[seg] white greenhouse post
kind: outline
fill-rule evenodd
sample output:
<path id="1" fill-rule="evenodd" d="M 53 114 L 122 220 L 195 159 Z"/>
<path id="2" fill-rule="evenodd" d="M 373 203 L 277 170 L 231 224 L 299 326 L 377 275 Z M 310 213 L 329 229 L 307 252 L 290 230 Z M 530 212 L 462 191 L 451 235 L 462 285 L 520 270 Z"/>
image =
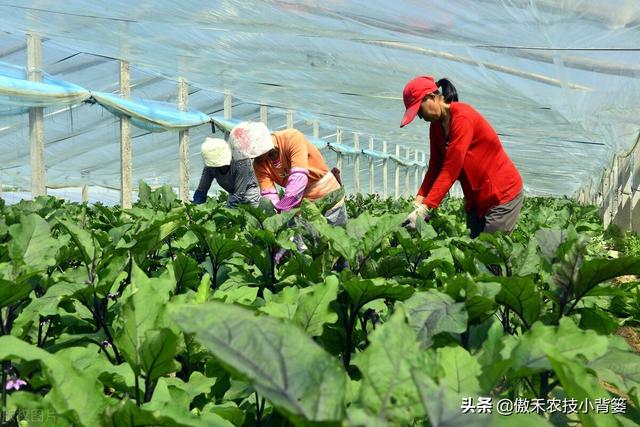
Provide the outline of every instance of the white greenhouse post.
<path id="1" fill-rule="evenodd" d="M 603 199 L 601 208 L 603 209 L 602 215 L 603 219 L 603 224 L 605 228 L 609 226 L 611 222 L 610 186 L 610 173 L 605 169 L 605 173 L 603 185 Z"/>
<path id="2" fill-rule="evenodd" d="M 30 163 L 32 190 L 32 197 L 43 196 L 47 194 L 46 185 L 45 153 L 44 146 L 44 109 L 41 107 L 30 107 L 29 112 Z M 27 72 L 29 81 L 42 82 L 42 46 L 40 34 L 31 33 L 27 35 Z"/>
<path id="3" fill-rule="evenodd" d="M 189 201 L 189 130 L 186 129 L 179 132 L 180 171 L 179 199 L 186 203 Z M 182 76 L 178 81 L 178 98 L 180 111 L 186 111 L 188 106 L 188 83 Z"/>
<path id="4" fill-rule="evenodd" d="M 633 156 L 629 155 L 631 156 L 626 157 L 625 162 L 625 182 L 624 191 L 627 196 L 631 196 L 633 191 L 633 178 L 634 162 Z"/>
<path id="5" fill-rule="evenodd" d="M 624 191 L 625 185 L 625 178 L 624 174 L 625 166 L 624 162 L 622 158 L 618 158 L 616 161 L 617 167 L 616 173 L 617 171 L 616 202 L 616 224 L 621 227 L 622 230 L 625 231 L 627 226 L 625 223 L 626 222 L 624 217 L 625 215 L 623 208 L 625 203 L 625 195 Z"/>
<path id="6" fill-rule="evenodd" d="M 420 184 L 419 181 L 419 176 L 420 166 L 418 165 L 419 161 L 419 153 L 417 149 L 416 148 L 414 155 L 414 160 L 416 164 L 415 166 L 414 173 L 414 182 L 413 193 L 416 193 Z"/>
<path id="7" fill-rule="evenodd" d="M 620 194 L 619 215 L 618 223 L 624 231 L 630 231 L 632 226 L 632 181 L 633 173 L 632 156 L 626 156 L 620 159 L 621 166 L 620 167 L 620 186 L 619 184 Z"/>
<path id="8" fill-rule="evenodd" d="M 422 151 L 421 154 L 421 161 L 425 166 L 424 165 L 421 169 L 420 178 L 418 185 L 418 187 L 422 184 L 422 180 L 423 180 L 428 168 L 428 166 L 426 162 L 426 152 Z"/>
<path id="9" fill-rule="evenodd" d="M 343 164 L 343 157 L 342 155 L 339 151 L 337 154 L 337 162 L 336 160 L 337 165 L 336 167 L 340 170 L 341 174 L 343 172 L 342 168 Z M 336 140 L 337 144 L 342 144 L 342 135 L 343 133 L 342 128 L 338 127 L 336 131 Z M 344 184 L 344 177 L 343 179 L 343 186 Z"/>
<path id="10" fill-rule="evenodd" d="M 268 109 L 267 105 L 260 105 L 260 121 L 266 126 L 268 126 Z"/>
<path id="11" fill-rule="evenodd" d="M 605 228 L 608 226 L 608 222 L 606 221 L 607 209 L 607 202 L 608 196 L 607 198 L 608 185 L 609 175 L 608 177 L 607 169 L 605 169 L 602 176 L 601 183 L 600 202 L 598 203 L 600 214 L 603 219 L 603 224 Z"/>
<path id="12" fill-rule="evenodd" d="M 386 198 L 388 197 L 388 158 L 386 158 L 386 154 L 388 153 L 388 146 L 387 141 L 383 141 L 383 154 L 385 157 L 383 161 L 383 197 Z"/>
<path id="13" fill-rule="evenodd" d="M 232 102 L 233 98 L 232 93 L 230 90 L 225 90 L 224 93 L 224 119 L 228 120 L 233 118 L 232 117 Z"/>
<path id="14" fill-rule="evenodd" d="M 599 191 L 597 196 L 595 205 L 599 208 L 599 212 L 601 216 L 603 215 L 603 211 L 604 197 L 605 175 L 603 172 L 603 174 L 600 178 L 600 183 L 599 181 L 598 189 Z"/>
<path id="15" fill-rule="evenodd" d="M 613 222 L 617 212 L 618 202 L 618 190 L 619 186 L 618 179 L 618 163 L 615 159 L 612 165 L 611 176 L 611 185 L 610 189 L 611 199 L 612 212 L 611 221 Z"/>
<path id="16" fill-rule="evenodd" d="M 591 179 L 587 187 L 585 187 L 584 198 L 584 199 L 583 203 L 588 204 L 591 196 L 592 186 L 592 182 Z"/>
<path id="17" fill-rule="evenodd" d="M 375 161 L 373 156 L 369 156 L 369 186 L 370 194 L 375 194 Z M 369 150 L 373 151 L 374 149 L 374 139 L 371 135 L 369 138 Z"/>
<path id="18" fill-rule="evenodd" d="M 294 125 L 293 111 L 291 110 L 287 110 L 286 117 L 286 123 L 287 129 L 293 129 Z"/>
<path id="19" fill-rule="evenodd" d="M 609 172 L 607 197 L 608 219 L 608 224 L 612 224 L 615 213 L 615 202 L 614 204 L 615 196 L 615 177 L 612 168 L 610 172 Z"/>
<path id="20" fill-rule="evenodd" d="M 395 197 L 397 200 L 400 196 L 400 165 L 397 160 L 395 164 Z M 401 150 L 400 145 L 396 144 L 395 155 L 398 160 L 400 157 L 400 152 Z"/>
<path id="21" fill-rule="evenodd" d="M 407 196 L 409 194 L 410 182 L 410 178 L 411 168 L 407 166 L 404 167 L 405 171 L 405 181 L 404 185 L 403 196 Z M 410 161 L 410 156 L 411 150 L 410 148 L 405 148 L 405 155 L 406 161 Z"/>
<path id="22" fill-rule="evenodd" d="M 632 192 L 631 201 L 631 227 L 633 231 L 640 234 L 640 144 L 637 144 L 632 159 L 632 184 L 631 188 Z"/>
<path id="23" fill-rule="evenodd" d="M 614 161 L 612 166 L 611 175 L 611 184 L 609 192 L 611 196 L 610 201 L 611 209 L 611 213 L 610 222 L 614 224 L 618 209 L 618 168 L 617 161 Z"/>
<path id="24" fill-rule="evenodd" d="M 354 190 L 355 194 L 360 193 L 360 136 L 359 132 L 354 132 L 354 149 L 358 152 L 355 154 L 354 165 Z"/>
<path id="25" fill-rule="evenodd" d="M 84 203 L 88 202 L 89 196 L 89 188 L 87 184 L 83 184 L 82 189 L 81 198 L 82 196 L 82 202 Z"/>
<path id="26" fill-rule="evenodd" d="M 120 204 L 123 209 L 131 208 L 132 204 L 132 162 L 131 137 L 130 118 L 123 115 L 120 119 L 120 132 L 121 184 Z M 120 61 L 120 91 L 122 98 L 127 99 L 130 97 L 130 70 L 129 63 L 125 61 Z"/>
<path id="27" fill-rule="evenodd" d="M 313 137 L 318 138 L 319 138 L 319 120 L 314 120 L 313 123 Z"/>

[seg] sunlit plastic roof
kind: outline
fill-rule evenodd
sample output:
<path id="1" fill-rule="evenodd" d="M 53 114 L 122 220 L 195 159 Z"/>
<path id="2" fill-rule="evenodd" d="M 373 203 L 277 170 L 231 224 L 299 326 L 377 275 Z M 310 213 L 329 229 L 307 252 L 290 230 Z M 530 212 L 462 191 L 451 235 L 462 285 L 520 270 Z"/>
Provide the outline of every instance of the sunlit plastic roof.
<path id="1" fill-rule="evenodd" d="M 177 77 L 184 77 L 190 84 L 189 108 L 211 115 L 221 114 L 225 89 L 234 95 L 233 118 L 259 120 L 259 104 L 271 105 L 269 125 L 274 130 L 285 126 L 286 109 L 294 110 L 294 126 L 311 135 L 311 120 L 321 120 L 320 136 L 335 140 L 337 125 L 345 129 L 344 143 L 352 143 L 351 131 L 361 131 L 361 144 L 365 149 L 371 134 L 380 150 L 382 141 L 428 152 L 428 125 L 418 121 L 402 129 L 398 127 L 404 109 L 401 97 L 403 85 L 415 75 L 426 74 L 452 79 L 463 102 L 471 103 L 491 122 L 522 174 L 528 191 L 545 194 L 571 194 L 591 179 L 597 181 L 614 154 L 634 144 L 640 127 L 640 4 L 637 0 L 611 0 L 605 3 L 588 0 L 561 0 L 303 1 L 62 1 L 0 1 L 0 62 L 26 66 L 26 32 L 38 32 L 43 38 L 43 69 L 53 77 L 96 91 L 118 93 L 119 58 L 132 63 L 132 97 L 177 103 Z M 47 108 L 45 124 L 47 180 L 53 186 L 89 184 L 113 188 L 119 187 L 119 119 L 97 105 L 81 104 L 73 108 Z M 133 127 L 133 179 L 178 185 L 178 138 L 175 132 L 153 133 Z M 30 189 L 28 114 L 0 116 L 0 182 L 17 188 Z M 191 130 L 191 188 L 197 185 L 200 169 L 199 144 L 212 130 L 208 124 Z"/>

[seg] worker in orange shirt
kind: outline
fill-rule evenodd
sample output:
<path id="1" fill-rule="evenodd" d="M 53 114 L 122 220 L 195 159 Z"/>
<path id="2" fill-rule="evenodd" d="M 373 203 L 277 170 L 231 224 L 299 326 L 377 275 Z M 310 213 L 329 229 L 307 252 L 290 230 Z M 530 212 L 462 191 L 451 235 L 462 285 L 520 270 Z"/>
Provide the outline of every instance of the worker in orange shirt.
<path id="1" fill-rule="evenodd" d="M 511 233 L 515 226 L 523 203 L 523 182 L 518 170 L 506 153 L 498 136 L 489 123 L 469 104 L 458 102 L 457 90 L 449 80 L 441 79 L 436 83 L 432 76 L 419 76 L 408 82 L 402 92 L 406 110 L 400 126 L 408 125 L 416 116 L 430 123 L 430 158 L 427 172 L 415 199 L 415 209 L 407 218 L 408 225 L 414 227 L 417 221 L 429 218 L 429 209 L 436 209 L 455 181 L 459 180 L 464 193 L 467 224 L 473 239 L 483 232 L 493 233 L 499 230 Z"/>
<path id="2" fill-rule="evenodd" d="M 311 144 L 299 130 L 289 129 L 271 133 L 262 122 L 242 122 L 231 130 L 229 140 L 233 153 L 233 157 L 239 159 L 254 158 L 253 167 L 260 189 L 261 196 L 270 199 L 278 212 L 287 211 L 298 206 L 303 199 L 315 202 L 340 189 L 341 185 L 327 166 L 318 148 Z M 337 202 L 323 213 L 329 224 L 341 226 L 346 224 L 348 218 L 343 195 Z M 295 235 L 294 240 L 300 252 L 306 248 L 299 235 Z M 284 195 L 280 199 L 276 186 L 284 187 Z M 285 251 L 281 250 L 275 258 L 278 264 Z"/>
<path id="3" fill-rule="evenodd" d="M 304 198 L 313 202 L 340 188 L 340 184 L 327 166 L 318 148 L 311 144 L 299 130 L 289 129 L 271 133 L 262 122 L 241 122 L 230 131 L 229 141 L 235 159 L 254 158 L 253 167 L 260 189 L 261 196 L 271 199 L 277 211 L 287 211 L 298 206 Z M 329 224 L 336 225 L 345 225 L 347 220 L 347 215 L 343 197 L 324 214 Z M 281 199 L 278 195 L 276 186 L 284 187 L 284 194 Z"/>

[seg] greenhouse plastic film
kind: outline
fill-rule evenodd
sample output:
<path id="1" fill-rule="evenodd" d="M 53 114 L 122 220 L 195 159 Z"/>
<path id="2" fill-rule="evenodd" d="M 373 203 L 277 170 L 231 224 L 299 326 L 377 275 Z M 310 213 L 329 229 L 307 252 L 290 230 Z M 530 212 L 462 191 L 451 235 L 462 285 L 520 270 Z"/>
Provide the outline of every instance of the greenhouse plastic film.
<path id="1" fill-rule="evenodd" d="M 126 60 L 135 66 L 169 79 L 185 78 L 193 86 L 213 93 L 231 89 L 235 100 L 255 104 L 264 103 L 307 113 L 347 130 L 365 132 L 378 139 L 399 142 L 412 149 L 428 151 L 428 128 L 419 121 L 401 130 L 397 128 L 404 109 L 401 98 L 403 85 L 415 75 L 424 74 L 450 78 L 457 88 L 462 102 L 469 102 L 490 121 L 532 192 L 544 194 L 572 194 L 593 176 L 598 176 L 614 154 L 633 145 L 638 129 L 640 89 L 640 64 L 638 51 L 640 3 L 622 0 L 609 2 L 606 8 L 598 1 L 583 0 L 551 1 L 403 1 L 390 3 L 381 1 L 275 2 L 230 1 L 210 2 L 93 2 L 75 1 L 42 3 L 33 1 L 0 4 L 4 31 L 10 32 L 4 52 L 14 49 L 17 36 L 36 30 L 43 36 L 43 52 L 56 52 L 42 62 L 45 71 L 75 60 L 74 53 Z M 73 70 L 74 81 L 92 90 L 117 91 L 117 75 L 111 74 L 111 86 L 97 68 Z M 115 136 L 108 125 L 98 139 L 115 143 Z M 117 183 L 119 170 L 115 167 L 103 172 L 113 184 Z M 11 53 L 9 60 L 24 66 L 24 54 Z M 10 141 L 17 135 L 2 131 L 0 142 Z M 84 82 L 95 76 L 101 87 L 90 87 Z M 69 49 L 69 59 L 57 53 Z M 77 135 L 77 144 L 89 139 Z M 81 161 L 92 162 L 90 152 Z M 177 166 L 177 152 L 170 155 Z M 64 72 L 54 77 L 67 80 Z M 170 95 L 153 97 L 165 101 Z M 74 116 L 74 124 L 84 119 Z"/>

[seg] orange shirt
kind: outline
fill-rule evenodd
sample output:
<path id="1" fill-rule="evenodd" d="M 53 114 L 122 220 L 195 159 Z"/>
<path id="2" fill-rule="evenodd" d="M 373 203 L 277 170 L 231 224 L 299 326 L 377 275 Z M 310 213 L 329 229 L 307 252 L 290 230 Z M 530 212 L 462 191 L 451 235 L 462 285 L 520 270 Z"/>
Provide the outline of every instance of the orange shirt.
<path id="1" fill-rule="evenodd" d="M 266 157 L 254 160 L 253 166 L 261 191 L 275 189 L 275 184 L 285 187 L 292 170 L 308 171 L 308 183 L 302 196 L 312 201 L 318 199 L 339 188 L 339 184 L 335 178 L 330 172 L 318 148 L 309 142 L 301 132 L 295 129 L 288 129 L 283 131 L 272 132 L 273 144 L 279 148 L 280 164 L 277 168 L 271 160 Z"/>

